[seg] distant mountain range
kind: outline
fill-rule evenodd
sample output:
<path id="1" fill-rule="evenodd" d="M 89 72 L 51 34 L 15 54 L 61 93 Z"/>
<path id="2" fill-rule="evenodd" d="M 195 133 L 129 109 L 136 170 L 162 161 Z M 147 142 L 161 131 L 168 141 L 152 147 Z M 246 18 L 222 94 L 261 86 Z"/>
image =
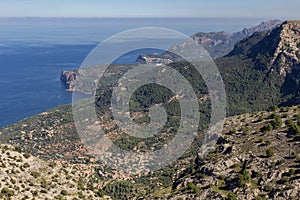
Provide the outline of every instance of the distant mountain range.
<path id="1" fill-rule="evenodd" d="M 270 20 L 272 21 L 263 22 L 256 26 L 249 28 L 250 29 L 245 28 L 241 31 L 230 34 L 223 31 L 219 32 L 212 32 L 208 33 L 200 32 L 197 33 L 192 36 L 193 40 L 197 42 L 203 46 L 210 54 L 212 58 L 216 58 L 224 56 L 233 50 L 235 44 L 245 38 L 250 36 L 256 32 L 265 32 L 270 30 L 280 25 L 283 22 L 279 20 Z M 169 52 L 161 54 L 143 54 L 138 57 L 136 61 L 138 63 L 163 63 L 167 64 L 174 61 L 179 61 L 180 59 L 179 57 Z M 184 43 L 180 45 L 188 45 Z M 171 47 L 171 49 L 173 48 L 175 47 Z"/>

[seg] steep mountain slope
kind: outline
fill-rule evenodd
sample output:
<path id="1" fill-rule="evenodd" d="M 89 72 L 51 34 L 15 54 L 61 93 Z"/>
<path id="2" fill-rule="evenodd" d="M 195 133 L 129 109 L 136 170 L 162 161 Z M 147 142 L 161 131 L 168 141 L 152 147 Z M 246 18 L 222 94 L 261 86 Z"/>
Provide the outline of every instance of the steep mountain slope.
<path id="1" fill-rule="evenodd" d="M 249 39 L 244 40 L 237 44 L 232 52 L 230 52 L 228 56 L 232 56 L 237 55 L 245 59 L 250 58 L 257 62 L 256 68 L 264 68 L 277 70 L 281 75 L 285 75 L 292 72 L 292 68 L 300 64 L 300 21 L 286 21 L 278 27 L 266 33 L 258 33 L 254 35 Z"/>
<path id="2" fill-rule="evenodd" d="M 228 118 L 225 125 L 224 134 L 219 140 L 215 150 L 204 158 L 197 158 L 194 165 L 187 169 L 178 176 L 174 182 L 173 189 L 172 199 L 184 198 L 191 199 L 295 199 L 299 198 L 300 192 L 300 161 L 299 157 L 300 153 L 300 120 L 299 107 L 292 107 L 290 108 L 275 109 L 275 111 L 254 113 Z"/>
<path id="3" fill-rule="evenodd" d="M 201 32 L 197 33 L 192 36 L 193 39 L 204 47 L 210 54 L 212 58 L 218 58 L 223 56 L 227 54 L 233 50 L 235 44 L 245 38 L 250 36 L 256 32 L 264 32 L 268 31 L 281 24 L 282 22 L 278 20 L 270 20 L 272 21 L 263 22 L 256 26 L 248 29 L 246 28 L 241 31 L 231 34 L 224 32 L 225 31 L 207 33 Z M 146 54 L 140 55 L 137 59 L 136 63 L 163 63 L 167 64 L 176 61 L 181 60 L 177 56 L 169 52 L 162 54 L 144 55 Z M 183 45 L 188 45 L 184 43 Z"/>
<path id="4" fill-rule="evenodd" d="M 297 21 L 289 21 L 266 33 L 256 33 L 236 44 L 234 50 L 225 57 L 215 60 L 219 67 L 226 85 L 226 90 L 228 95 L 230 111 L 234 114 L 242 113 L 251 107 L 258 105 L 257 109 L 266 109 L 269 103 L 285 105 L 299 104 L 300 85 L 299 84 L 299 66 L 300 26 Z M 237 108 L 239 106 L 242 108 Z"/>
<path id="5" fill-rule="evenodd" d="M 282 22 L 278 20 L 270 20 L 272 21 L 263 22 L 256 26 L 248 29 L 246 28 L 241 31 L 232 34 L 224 33 L 226 32 L 208 33 L 197 33 L 191 37 L 200 44 L 211 54 L 212 58 L 216 58 L 221 57 L 225 55 L 232 50 L 235 44 L 243 39 L 248 37 L 255 33 L 256 32 L 265 32 L 270 30 L 280 25 Z"/>

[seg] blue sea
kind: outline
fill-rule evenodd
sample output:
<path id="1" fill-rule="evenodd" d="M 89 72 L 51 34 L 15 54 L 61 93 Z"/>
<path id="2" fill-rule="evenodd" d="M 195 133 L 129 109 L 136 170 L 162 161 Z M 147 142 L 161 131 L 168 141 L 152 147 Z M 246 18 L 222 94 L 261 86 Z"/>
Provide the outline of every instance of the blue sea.
<path id="1" fill-rule="evenodd" d="M 263 20 L 257 19 L 193 19 L 189 18 L 181 19 L 88 19 L 30 18 L 1 18 L 0 24 L 0 127 L 5 126 L 62 104 L 71 103 L 72 93 L 66 91 L 66 87 L 60 80 L 60 74 L 62 70 L 69 70 L 78 68 L 84 59 L 92 49 L 102 41 L 114 34 L 134 28 L 147 27 L 158 27 L 169 28 L 183 33 L 187 35 L 191 35 L 197 32 L 223 31 L 232 32 L 240 30 L 245 27 L 256 25 Z M 139 53 L 153 53 L 158 51 L 151 49 L 145 49 L 140 51 L 136 51 L 119 59 L 118 63 L 130 64 L 134 62 Z"/>

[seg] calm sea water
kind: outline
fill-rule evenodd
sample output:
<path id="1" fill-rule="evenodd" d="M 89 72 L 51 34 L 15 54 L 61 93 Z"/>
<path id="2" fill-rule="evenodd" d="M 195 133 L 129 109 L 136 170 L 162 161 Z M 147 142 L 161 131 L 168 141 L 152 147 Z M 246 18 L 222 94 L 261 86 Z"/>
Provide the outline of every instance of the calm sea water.
<path id="1" fill-rule="evenodd" d="M 44 111 L 62 104 L 71 103 L 72 94 L 65 91 L 65 85 L 59 81 L 61 70 L 70 70 L 79 67 L 82 61 L 97 44 L 108 37 L 119 32 L 134 28 L 151 26 L 169 28 L 191 35 L 196 32 L 201 31 L 205 32 L 223 30 L 230 32 L 236 31 L 249 26 L 257 24 L 260 20 L 250 20 L 184 19 L 0 19 L 0 127 L 16 122 L 24 118 Z M 117 63 L 133 63 L 140 52 L 135 52 L 119 59 Z M 147 49 L 142 53 L 152 53 L 155 51 Z"/>

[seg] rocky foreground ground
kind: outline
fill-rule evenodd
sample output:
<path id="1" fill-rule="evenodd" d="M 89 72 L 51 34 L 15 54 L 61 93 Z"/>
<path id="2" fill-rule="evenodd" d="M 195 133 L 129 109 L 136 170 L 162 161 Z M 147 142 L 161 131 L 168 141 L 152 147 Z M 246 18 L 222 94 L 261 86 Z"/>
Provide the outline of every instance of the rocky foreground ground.
<path id="1" fill-rule="evenodd" d="M 200 158 L 193 154 L 179 160 L 168 168 L 147 174 L 133 175 L 118 172 L 96 163 L 93 159 L 87 159 L 76 163 L 66 158 L 64 152 L 57 151 L 55 145 L 39 146 L 38 150 L 30 148 L 28 136 L 32 135 L 38 143 L 42 140 L 47 143 L 47 129 L 51 129 L 51 141 L 58 141 L 59 144 L 63 144 L 62 129 L 67 129 L 71 127 L 72 122 L 66 122 L 56 121 L 61 126 L 44 127 L 44 134 L 34 134 L 27 128 L 37 122 L 29 118 L 16 125 L 1 129 L 1 137 L 5 136 L 8 132 L 18 134 L 20 137 L 10 135 L 9 144 L 1 145 L 0 167 L 1 187 L 1 198 L 6 199 L 97 199 L 105 198 L 122 199 L 137 199 L 141 198 L 148 199 L 299 199 L 300 191 L 300 131 L 299 126 L 300 120 L 299 107 L 295 107 L 284 107 L 270 111 L 254 113 L 231 117 L 226 120 L 223 135 L 219 140 L 214 151 L 210 152 L 205 158 Z M 57 115 L 58 110 L 53 110 L 41 115 L 46 116 Z M 59 152 L 53 156 L 45 157 L 46 152 Z M 48 124 L 52 120 L 55 125 L 55 118 L 48 118 Z M 31 152 L 34 156 L 30 155 L 27 151 Z"/>

